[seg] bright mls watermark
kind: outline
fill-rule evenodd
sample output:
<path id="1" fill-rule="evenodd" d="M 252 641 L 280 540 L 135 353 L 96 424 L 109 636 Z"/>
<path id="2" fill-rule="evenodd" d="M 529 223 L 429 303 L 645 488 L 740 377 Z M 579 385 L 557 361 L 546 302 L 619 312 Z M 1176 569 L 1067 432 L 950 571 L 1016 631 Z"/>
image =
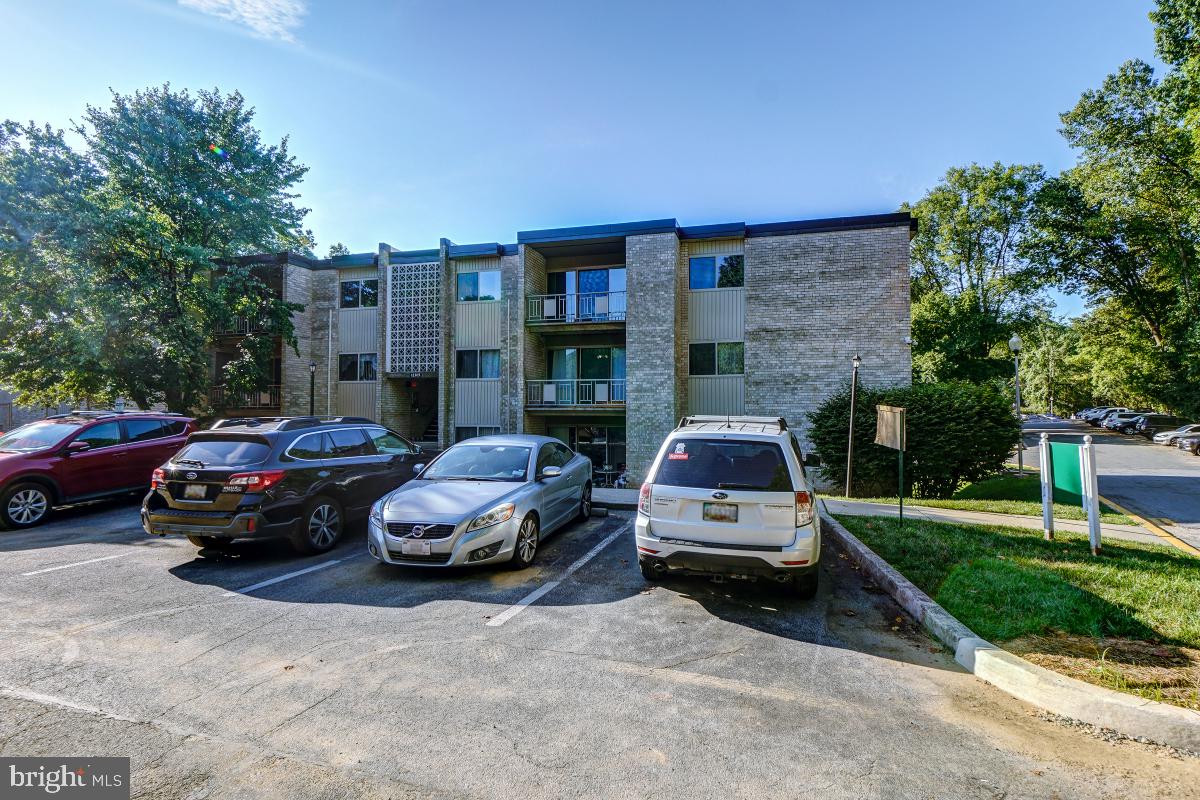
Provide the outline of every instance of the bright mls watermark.
<path id="1" fill-rule="evenodd" d="M 126 757 L 72 757 L 68 758 L 14 757 L 0 757 L 0 800 L 27 800 L 31 798 L 78 798 L 82 800 L 128 800 L 130 796 L 130 759 Z"/>

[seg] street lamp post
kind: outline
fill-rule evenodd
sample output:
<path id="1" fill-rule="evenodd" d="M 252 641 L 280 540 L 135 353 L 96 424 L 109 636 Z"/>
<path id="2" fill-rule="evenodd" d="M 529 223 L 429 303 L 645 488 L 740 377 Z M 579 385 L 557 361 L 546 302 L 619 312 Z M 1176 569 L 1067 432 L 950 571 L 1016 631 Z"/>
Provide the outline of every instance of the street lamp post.
<path id="1" fill-rule="evenodd" d="M 852 464 L 854 443 L 854 421 L 856 401 L 856 391 L 858 379 L 858 372 L 862 362 L 860 355 L 856 352 L 852 360 L 852 378 L 850 402 L 849 431 L 845 486 L 845 497 L 851 497 Z"/>
<path id="2" fill-rule="evenodd" d="M 311 416 L 315 415 L 315 374 L 317 365 L 316 365 L 315 361 L 310 361 L 309 367 L 310 373 L 310 385 L 309 408 L 309 415 Z"/>
<path id="3" fill-rule="evenodd" d="M 1015 402 L 1015 410 L 1019 425 L 1021 421 L 1021 401 L 1019 371 L 1019 358 L 1022 342 L 1018 335 L 1014 334 L 1008 342 L 1010 348 L 1014 354 Z M 1018 441 L 1017 453 L 1018 459 L 1018 477 L 1023 477 L 1023 431 Z"/>

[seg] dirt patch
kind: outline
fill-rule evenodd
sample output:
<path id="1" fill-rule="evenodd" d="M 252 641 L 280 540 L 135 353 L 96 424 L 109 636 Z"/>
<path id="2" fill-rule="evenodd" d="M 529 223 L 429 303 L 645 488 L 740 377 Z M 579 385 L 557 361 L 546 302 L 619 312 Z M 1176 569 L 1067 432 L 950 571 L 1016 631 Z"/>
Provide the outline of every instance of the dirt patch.
<path id="1" fill-rule="evenodd" d="M 1007 650 L 1045 668 L 1089 683 L 1194 710 L 1200 711 L 1200 649 L 1122 638 L 1096 638 L 1060 633 L 1054 634 L 1022 637 L 1000 644 Z"/>

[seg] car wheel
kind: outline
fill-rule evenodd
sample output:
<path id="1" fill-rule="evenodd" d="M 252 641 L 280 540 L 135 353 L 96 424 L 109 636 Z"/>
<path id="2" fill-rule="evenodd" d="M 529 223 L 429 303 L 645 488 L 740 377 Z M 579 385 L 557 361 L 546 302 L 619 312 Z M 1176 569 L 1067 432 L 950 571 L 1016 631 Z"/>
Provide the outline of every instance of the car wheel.
<path id="1" fill-rule="evenodd" d="M 592 509 L 592 487 L 590 482 L 585 484 L 581 500 L 578 517 L 580 521 L 586 521 L 590 517 Z"/>
<path id="2" fill-rule="evenodd" d="M 51 494 L 43 484 L 27 482 L 16 484 L 5 490 L 0 498 L 0 518 L 7 527 L 15 529 L 30 528 L 45 522 L 50 514 L 52 507 Z"/>
<path id="3" fill-rule="evenodd" d="M 662 579 L 663 573 L 654 569 L 650 562 L 639 559 L 639 568 L 644 579 L 648 582 L 658 582 Z"/>
<path id="4" fill-rule="evenodd" d="M 523 520 L 519 529 L 514 548 L 514 552 L 510 565 L 513 569 L 523 569 L 531 565 L 536 557 L 540 538 L 539 526 L 536 518 L 530 515 Z"/>
<path id="5" fill-rule="evenodd" d="M 314 554 L 326 552 L 335 546 L 340 537 L 345 525 L 344 514 L 341 504 L 335 499 L 323 496 L 319 496 L 310 502 L 297 530 L 293 536 L 293 545 L 297 551 L 303 554 Z"/>
<path id="6" fill-rule="evenodd" d="M 814 571 L 806 575 L 798 575 L 793 578 L 790 584 L 791 593 L 797 598 L 805 600 L 812 600 L 816 595 L 819 588 L 819 573 Z"/>

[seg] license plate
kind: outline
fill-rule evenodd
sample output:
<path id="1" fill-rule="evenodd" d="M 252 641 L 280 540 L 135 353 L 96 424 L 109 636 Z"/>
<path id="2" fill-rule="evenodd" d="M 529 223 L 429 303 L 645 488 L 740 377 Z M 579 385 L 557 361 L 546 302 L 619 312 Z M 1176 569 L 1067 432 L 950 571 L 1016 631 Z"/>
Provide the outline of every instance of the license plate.
<path id="1" fill-rule="evenodd" d="M 407 555 L 424 555 L 426 556 L 431 554 L 431 542 L 422 540 L 405 539 L 401 541 L 401 553 Z"/>
<path id="2" fill-rule="evenodd" d="M 738 522 L 738 506 L 734 504 L 718 503 L 705 502 L 703 506 L 703 519 L 707 521 L 727 522 L 734 523 Z"/>
<path id="3" fill-rule="evenodd" d="M 196 499 L 201 500 L 206 499 L 207 493 L 207 487 L 202 484 L 186 484 L 184 487 L 184 499 Z"/>

